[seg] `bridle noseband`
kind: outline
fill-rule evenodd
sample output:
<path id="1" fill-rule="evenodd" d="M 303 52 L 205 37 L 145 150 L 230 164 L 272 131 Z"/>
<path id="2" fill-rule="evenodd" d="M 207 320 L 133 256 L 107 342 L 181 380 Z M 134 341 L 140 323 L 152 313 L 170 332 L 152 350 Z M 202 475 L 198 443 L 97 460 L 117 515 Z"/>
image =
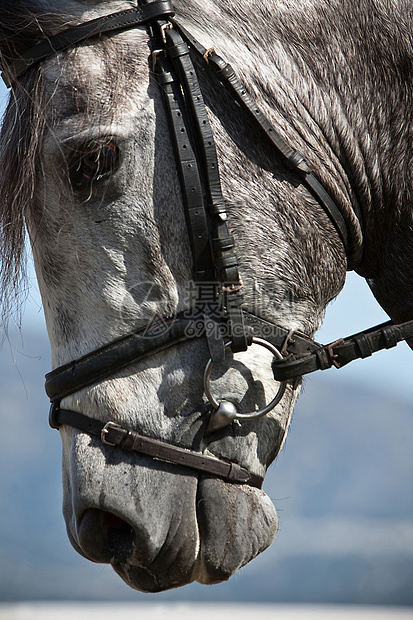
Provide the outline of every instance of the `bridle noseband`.
<path id="1" fill-rule="evenodd" d="M 290 148 L 253 101 L 229 65 L 212 49 L 207 50 L 173 18 L 174 10 L 170 0 L 152 0 L 132 9 L 98 18 L 68 29 L 37 44 L 12 63 L 2 74 L 8 87 L 32 67 L 58 52 L 105 33 L 114 33 L 142 25 L 146 26 L 151 40 L 153 72 L 163 93 L 183 195 L 185 212 L 194 265 L 194 278 L 198 291 L 196 309 L 152 324 L 143 330 L 129 334 L 46 374 L 46 391 L 51 401 L 50 424 L 54 429 L 66 424 L 99 438 L 104 444 L 121 448 L 222 478 L 228 481 L 261 487 L 263 479 L 236 464 L 140 435 L 111 421 L 104 423 L 80 413 L 60 408 L 62 398 L 106 379 L 125 368 L 154 354 L 199 338 L 207 339 L 210 355 L 204 378 L 205 393 L 212 406 L 212 413 L 207 432 L 213 432 L 236 420 L 252 419 L 268 414 L 281 399 L 288 381 L 296 381 L 304 374 L 334 366 L 341 367 L 355 359 L 367 357 L 376 351 L 394 346 L 402 340 L 413 338 L 413 320 L 396 326 L 389 322 L 325 346 L 296 331 L 293 332 L 251 314 L 242 308 L 242 286 L 233 239 L 228 232 L 226 207 L 222 193 L 215 144 L 191 55 L 197 56 L 231 95 L 237 104 L 253 121 L 280 160 L 312 194 L 331 220 L 345 248 L 350 268 L 354 267 L 354 254 L 345 218 L 325 188 L 318 180 L 301 154 Z M 212 365 L 223 361 L 227 349 L 237 352 L 246 350 L 253 342 L 273 352 L 273 373 L 280 386 L 275 398 L 260 411 L 240 415 L 232 403 L 218 402 L 212 394 L 210 379 Z M 213 282 L 213 306 L 202 304 L 202 293 Z M 357 209 L 355 214 L 361 224 L 361 214 Z M 199 329 L 200 316 L 203 328 Z"/>

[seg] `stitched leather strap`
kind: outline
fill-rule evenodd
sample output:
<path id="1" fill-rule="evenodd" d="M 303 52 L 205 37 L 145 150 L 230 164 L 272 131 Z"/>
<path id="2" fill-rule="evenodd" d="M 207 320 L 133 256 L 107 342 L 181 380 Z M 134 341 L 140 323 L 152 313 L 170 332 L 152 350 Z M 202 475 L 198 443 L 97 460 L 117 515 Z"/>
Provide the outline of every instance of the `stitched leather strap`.
<path id="1" fill-rule="evenodd" d="M 47 374 L 45 386 L 46 392 L 52 402 L 57 402 L 69 395 L 112 376 L 121 370 L 133 364 L 144 360 L 148 357 L 191 340 L 206 337 L 205 324 L 202 320 L 202 315 L 187 317 L 184 312 L 173 319 L 155 322 L 149 327 L 122 337 L 79 358 L 57 368 Z M 280 350 L 286 342 L 289 333 L 287 329 L 264 320 L 242 310 L 244 320 L 252 335 L 266 339 Z M 286 348 L 287 353 L 293 353 L 297 356 L 305 356 L 322 346 L 304 335 L 296 332 L 288 340 Z"/>
<path id="2" fill-rule="evenodd" d="M 413 338 L 413 320 L 400 324 L 394 324 L 390 321 L 375 327 L 324 346 L 318 345 L 310 352 L 300 355 L 292 354 L 280 361 L 274 359 L 273 364 L 274 377 L 279 381 L 290 379 L 319 370 L 329 369 L 333 366 L 340 368 L 357 359 L 362 359 L 370 356 L 376 352 L 396 346 L 401 341 Z"/>
<path id="3" fill-rule="evenodd" d="M 219 316 L 222 311 L 219 306 L 219 286 L 216 280 L 216 271 L 214 258 L 210 241 L 210 233 L 204 187 L 201 178 L 201 172 L 195 152 L 198 145 L 193 142 L 196 129 L 190 121 L 191 117 L 187 115 L 181 84 L 175 77 L 172 65 L 168 58 L 162 55 L 157 58 L 155 75 L 160 86 L 169 120 L 170 131 L 173 142 L 177 167 L 180 178 L 186 220 L 193 260 L 193 274 L 196 287 L 196 304 L 200 309 L 204 321 L 214 321 L 219 322 Z M 208 344 L 211 356 L 214 361 L 219 362 L 223 360 L 225 355 L 224 344 L 222 338 L 217 336 L 220 330 L 214 329 L 209 331 Z"/>
<path id="4" fill-rule="evenodd" d="M 173 86 L 175 97 L 171 97 L 166 90 L 164 97 L 170 120 L 171 132 L 174 138 L 175 152 L 180 171 L 194 260 L 195 281 L 202 287 L 202 281 L 206 281 L 208 285 L 216 280 L 220 281 L 219 298 L 209 300 L 209 305 L 216 306 L 217 310 L 216 314 L 227 312 L 231 347 L 234 352 L 247 350 L 250 339 L 244 324 L 241 310 L 242 300 L 242 285 L 238 268 L 238 261 L 234 251 L 234 241 L 228 232 L 226 207 L 222 193 L 215 142 L 195 69 L 190 56 L 188 45 L 177 30 L 168 28 L 164 30 L 165 50 L 169 61 L 157 54 L 154 64 L 163 86 L 166 82 L 165 64 L 172 64 L 169 75 L 175 75 L 178 83 Z M 209 216 L 208 220 L 211 230 L 214 273 L 209 278 L 205 278 L 205 271 L 198 266 L 199 247 L 203 247 L 202 239 L 209 236 L 209 230 L 202 221 L 202 233 L 199 244 L 197 240 L 200 216 L 205 196 L 205 210 Z M 223 361 L 224 355 L 224 344 L 217 331 L 208 333 L 208 340 L 211 356 L 215 362 Z M 191 170 L 198 170 L 204 194 L 199 195 L 192 183 Z M 193 148 L 190 147 L 191 138 L 194 142 Z M 180 131 L 178 125 L 184 123 Z M 181 112 L 176 111 L 177 106 Z"/>
<path id="5" fill-rule="evenodd" d="M 155 18 L 175 15 L 171 0 L 155 0 L 149 4 L 97 18 L 69 28 L 40 42 L 22 54 L 20 58 L 15 59 L 9 66 L 6 71 L 2 73 L 2 77 L 7 87 L 11 87 L 12 80 L 22 76 L 26 70 L 58 52 L 65 50 L 82 41 L 106 33 L 129 29 L 146 23 Z"/>
<path id="6" fill-rule="evenodd" d="M 149 327 L 127 335 L 97 349 L 46 374 L 45 390 L 51 401 L 56 402 L 81 389 L 99 382 L 134 363 L 146 359 L 149 355 L 153 355 L 184 342 L 200 337 L 195 318 L 180 315 L 172 320 L 155 322 Z"/>
<path id="7" fill-rule="evenodd" d="M 119 447 L 127 451 L 146 455 L 154 459 L 180 465 L 184 467 L 212 475 L 232 483 L 245 484 L 261 489 L 264 478 L 250 472 L 236 463 L 229 463 L 217 458 L 168 444 L 159 440 L 146 437 L 132 430 L 125 429 L 113 422 L 104 423 L 80 413 L 65 409 L 60 409 L 57 405 L 52 405 L 50 413 L 49 422 L 52 427 L 57 429 L 62 425 L 67 424 L 86 433 L 97 437 L 106 445 Z"/>
<path id="8" fill-rule="evenodd" d="M 156 75 L 164 100 L 166 109 L 168 113 L 170 127 L 173 140 L 176 161 L 182 189 L 186 219 L 194 265 L 193 270 L 195 282 L 213 282 L 215 278 L 215 269 L 210 247 L 208 223 L 199 168 L 195 151 L 195 146 L 190 124 L 187 116 L 180 83 L 173 74 L 171 64 L 164 56 L 160 56 L 156 64 L 157 68 Z"/>
<path id="9" fill-rule="evenodd" d="M 279 156 L 287 168 L 297 173 L 304 184 L 310 191 L 331 220 L 337 231 L 345 248 L 348 260 L 348 270 L 354 269 L 361 258 L 361 248 L 353 247 L 349 239 L 346 221 L 334 201 L 321 183 L 320 183 L 301 153 L 291 148 L 261 111 L 254 100 L 250 96 L 241 82 L 236 75 L 231 65 L 221 58 L 213 49 L 208 50 L 204 47 L 184 28 L 174 20 L 171 21 L 191 47 L 195 51 L 206 60 L 208 66 L 240 105 L 257 124 L 266 137 L 275 148 Z M 354 204 L 353 209 L 362 229 L 362 215 L 358 204 Z"/>

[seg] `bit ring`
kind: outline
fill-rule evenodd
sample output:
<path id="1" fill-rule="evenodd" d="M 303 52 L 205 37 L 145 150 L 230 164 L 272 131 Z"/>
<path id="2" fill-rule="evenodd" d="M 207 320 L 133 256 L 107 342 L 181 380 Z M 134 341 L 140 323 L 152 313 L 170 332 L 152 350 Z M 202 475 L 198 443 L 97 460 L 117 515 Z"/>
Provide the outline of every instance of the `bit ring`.
<path id="1" fill-rule="evenodd" d="M 258 411 L 244 414 L 238 412 L 231 416 L 233 421 L 235 419 L 240 421 L 253 419 L 261 417 L 270 412 L 281 400 L 284 394 L 286 386 L 286 381 L 281 381 L 279 388 L 274 398 L 264 407 Z M 204 376 L 204 392 L 215 411 L 219 409 L 221 404 L 216 400 L 211 391 L 210 378 L 213 366 L 213 362 L 211 358 L 205 367 Z M 282 355 L 278 349 L 266 340 L 256 337 L 252 337 L 252 343 L 262 346 L 271 352 L 277 360 L 283 359 Z M 226 351 L 231 346 L 232 342 L 230 341 L 225 346 Z M 227 402 L 222 400 L 222 404 Z"/>

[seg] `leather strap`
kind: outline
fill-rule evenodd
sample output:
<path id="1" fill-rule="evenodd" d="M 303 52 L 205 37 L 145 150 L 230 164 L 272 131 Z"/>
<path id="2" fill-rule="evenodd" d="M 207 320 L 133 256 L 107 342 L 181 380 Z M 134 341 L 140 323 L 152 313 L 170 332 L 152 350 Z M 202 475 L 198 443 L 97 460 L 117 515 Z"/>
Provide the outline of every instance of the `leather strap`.
<path id="1" fill-rule="evenodd" d="M 192 115 L 187 113 L 187 108 L 181 84 L 176 77 L 171 61 L 157 50 L 153 53 L 160 55 L 154 58 L 154 74 L 158 81 L 168 116 L 178 172 L 180 177 L 184 208 L 193 261 L 193 275 L 196 286 L 196 304 L 199 308 L 204 321 L 216 320 L 212 315 L 218 316 L 222 311 L 220 307 L 215 262 L 210 240 L 210 231 L 208 211 L 208 207 L 205 200 L 204 184 L 201 179 L 201 171 L 196 153 L 198 145 L 195 136 L 197 128 Z M 225 352 L 223 339 L 217 335 L 220 331 L 214 329 L 209 332 L 208 345 L 212 359 L 218 363 L 224 359 Z M 183 44 L 187 52 L 187 45 Z"/>
<path id="2" fill-rule="evenodd" d="M 184 312 L 173 319 L 155 322 L 148 328 L 129 334 L 53 370 L 46 375 L 45 389 L 48 396 L 53 403 L 84 388 L 100 382 L 132 364 L 142 361 L 153 355 L 192 340 L 206 337 L 206 330 L 210 331 L 211 327 L 202 322 L 202 315 L 187 316 Z M 242 310 L 243 319 L 252 335 L 266 339 L 276 347 L 282 350 L 284 343 L 286 352 L 301 356 L 307 356 L 322 346 L 305 335 L 294 331 L 293 337 L 288 330 Z"/>
<path id="3" fill-rule="evenodd" d="M 127 335 L 97 349 L 46 374 L 45 390 L 52 403 L 58 401 L 65 397 L 93 384 L 98 383 L 132 364 L 146 359 L 149 355 L 153 355 L 184 342 L 200 337 L 196 318 L 180 315 L 172 320 L 155 322 L 149 327 Z"/>
<path id="4" fill-rule="evenodd" d="M 348 235 L 348 231 L 346 222 L 338 207 L 325 188 L 318 180 L 301 153 L 291 148 L 285 141 L 280 134 L 268 120 L 258 107 L 236 75 L 231 65 L 222 59 L 213 49 L 208 50 L 201 44 L 184 28 L 172 18 L 173 25 L 181 34 L 196 53 L 204 58 L 208 66 L 240 105 L 256 123 L 273 146 L 286 167 L 298 174 L 302 182 L 310 191 L 331 220 L 337 231 L 344 246 L 348 260 L 348 270 L 355 269 L 360 259 L 361 249 L 355 253 Z M 354 204 L 353 209 L 362 230 L 362 214 L 358 205 Z"/>
<path id="5" fill-rule="evenodd" d="M 220 296 L 208 302 L 217 308 L 216 315 L 223 312 L 227 313 L 228 317 L 227 323 L 233 352 L 245 351 L 250 341 L 240 309 L 242 302 L 242 284 L 238 267 L 238 261 L 234 251 L 234 240 L 230 235 L 226 224 L 227 214 L 221 186 L 215 142 L 195 69 L 190 56 L 188 45 L 177 30 L 165 27 L 163 34 L 165 52 L 169 60 L 162 57 L 157 50 L 154 65 L 162 86 L 167 83 L 167 75 L 171 75 L 170 82 L 174 84 L 173 74 L 176 78 L 173 98 L 168 90 L 164 90 L 164 98 L 169 114 L 171 130 L 174 140 L 176 159 L 179 165 L 181 179 L 194 260 L 195 281 L 202 287 L 202 281 L 206 281 L 208 286 L 215 281 L 220 282 Z M 214 273 L 208 278 L 198 264 L 199 247 L 203 247 L 204 236 L 208 241 L 210 235 L 208 226 L 202 221 L 202 234 L 199 234 L 199 221 L 205 196 L 205 210 L 209 217 L 208 222 L 211 228 L 212 244 L 212 253 Z M 222 361 L 224 357 L 224 343 L 218 332 L 209 332 L 208 339 L 211 356 L 214 362 Z M 194 170 L 198 171 L 204 192 L 200 194 L 194 189 L 191 172 Z M 170 63 L 173 67 L 165 72 L 165 66 Z M 189 147 L 192 138 L 193 148 Z"/>
<path id="6" fill-rule="evenodd" d="M 191 133 L 192 127 L 189 121 L 180 83 L 173 73 L 171 63 L 163 56 L 159 56 L 156 63 L 157 70 L 155 74 L 159 83 L 168 115 L 178 171 L 180 177 L 187 225 L 194 265 L 193 270 L 195 282 L 213 282 L 215 278 L 215 269 L 211 251 L 206 208 L 204 202 L 202 181 L 195 151 L 194 137 Z"/>
<path id="7" fill-rule="evenodd" d="M 80 413 L 65 409 L 60 409 L 57 404 L 51 406 L 49 422 L 52 427 L 58 429 L 62 425 L 67 424 L 90 435 L 97 436 L 105 445 L 116 446 L 127 451 L 143 454 L 157 460 L 180 465 L 184 467 L 212 475 L 232 483 L 245 484 L 260 489 L 264 479 L 235 463 L 230 463 L 214 457 L 165 443 L 159 440 L 143 436 L 132 430 L 125 429 L 113 422 L 104 423 Z"/>
<path id="8" fill-rule="evenodd" d="M 400 324 L 394 324 L 390 321 L 374 327 L 370 329 L 326 345 L 318 345 L 310 352 L 301 355 L 291 354 L 281 361 L 273 360 L 273 372 L 276 380 L 281 381 L 290 379 L 319 370 L 329 369 L 333 366 L 340 368 L 357 359 L 362 359 L 370 356 L 376 352 L 396 346 L 401 341 L 413 338 L 413 320 Z"/>
<path id="9" fill-rule="evenodd" d="M 22 54 L 19 58 L 15 59 L 1 75 L 7 87 L 11 87 L 13 80 L 21 76 L 30 68 L 56 53 L 67 49 L 87 39 L 107 33 L 130 29 L 159 17 L 174 16 L 174 10 L 170 0 L 155 0 L 148 4 L 94 19 L 69 28 L 40 42 Z"/>

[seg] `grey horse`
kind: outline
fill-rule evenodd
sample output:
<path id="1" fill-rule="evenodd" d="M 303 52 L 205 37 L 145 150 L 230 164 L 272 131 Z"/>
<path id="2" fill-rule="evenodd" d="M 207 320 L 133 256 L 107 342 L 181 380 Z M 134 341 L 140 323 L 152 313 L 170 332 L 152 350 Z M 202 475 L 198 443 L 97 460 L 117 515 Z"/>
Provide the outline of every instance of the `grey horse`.
<path id="1" fill-rule="evenodd" d="M 253 314 L 310 337 L 318 330 L 327 304 L 341 291 L 349 267 L 366 277 L 378 301 L 396 323 L 413 319 L 412 120 L 413 9 L 410 0 L 247 0 L 175 0 L 176 19 L 208 49 L 213 48 L 231 63 L 238 77 L 288 145 L 299 151 L 336 203 L 351 239 L 347 253 L 330 217 L 309 190 L 285 167 L 250 121 L 201 66 L 199 78 L 215 140 L 230 233 L 234 237 L 246 308 Z M 191 305 L 192 259 L 175 156 L 160 89 L 153 76 L 147 28 L 142 26 L 87 41 L 51 56 L 14 81 L 2 128 L 0 169 L 2 285 L 5 311 L 12 303 L 22 275 L 25 229 L 30 237 L 55 368 L 161 318 L 175 316 Z M 277 515 L 266 493 L 247 484 L 233 484 L 166 461 L 115 449 L 65 424 L 60 430 L 63 446 L 64 515 L 71 544 L 91 561 L 109 563 L 131 587 L 152 593 L 196 581 L 207 584 L 223 581 L 269 546 L 277 533 Z M 261 477 L 282 448 L 300 383 L 288 380 L 282 399 L 268 415 L 207 433 L 209 412 L 203 384 L 204 369 L 210 357 L 205 339 L 197 339 L 157 353 L 67 397 L 64 406 L 102 422 L 113 420 L 148 437 L 237 464 Z M 2 0 L 0 4 L 0 45 L 2 69 L 43 38 L 80 23 L 133 7 L 137 3 L 125 0 Z M 256 411 L 273 398 L 279 388 L 271 369 L 272 354 L 255 344 L 248 351 L 236 353 L 213 378 L 214 393 L 245 411 Z"/>

